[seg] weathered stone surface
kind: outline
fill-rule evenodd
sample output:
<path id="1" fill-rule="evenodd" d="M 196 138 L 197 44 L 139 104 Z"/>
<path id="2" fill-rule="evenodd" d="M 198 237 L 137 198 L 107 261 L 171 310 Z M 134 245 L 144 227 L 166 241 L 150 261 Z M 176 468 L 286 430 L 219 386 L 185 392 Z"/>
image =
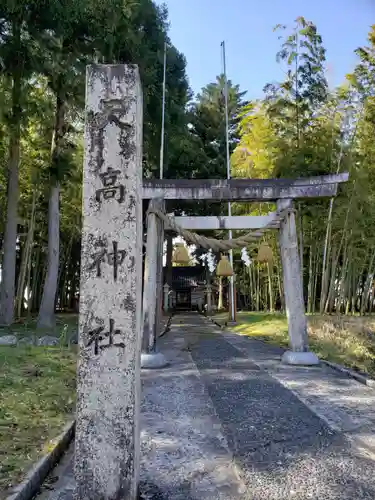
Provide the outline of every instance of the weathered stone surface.
<path id="1" fill-rule="evenodd" d="M 143 352 L 141 355 L 141 367 L 145 369 L 163 368 L 164 367 L 168 365 L 168 363 L 164 355 L 160 352 L 148 352 L 150 353 Z"/>
<path id="2" fill-rule="evenodd" d="M 162 227 L 161 222 L 155 214 L 151 212 L 147 218 L 147 239 L 144 278 L 143 308 L 143 335 L 142 348 L 143 352 L 152 352 L 155 350 L 156 340 L 160 318 L 158 314 L 161 310 L 161 305 L 160 301 L 162 290 L 161 278 L 162 258 Z M 161 209 L 163 205 L 162 200 L 152 200 L 151 204 L 153 208 Z"/>
<path id="3" fill-rule="evenodd" d="M 288 330 L 291 349 L 298 352 L 304 352 L 308 350 L 307 330 L 302 285 L 301 269 L 298 248 L 295 218 L 293 207 L 292 200 L 278 200 L 277 207 L 279 210 L 290 209 L 290 211 L 281 222 L 279 236 L 280 252 L 283 274 L 285 304 L 288 321 Z"/>
<path id="4" fill-rule="evenodd" d="M 192 230 L 205 230 L 228 229 L 259 229 L 267 226 L 271 229 L 277 229 L 279 226 L 279 222 L 275 218 L 275 213 L 268 213 L 270 214 L 259 216 L 178 216 L 174 218 L 176 222 L 181 228 Z"/>
<path id="5" fill-rule="evenodd" d="M 56 337 L 48 335 L 38 338 L 37 345 L 42 346 L 55 346 L 59 344 L 59 339 L 56 338 Z"/>
<path id="6" fill-rule="evenodd" d="M 320 362 L 318 357 L 314 353 L 309 351 L 301 352 L 290 351 L 286 351 L 282 357 L 282 362 L 286 364 L 308 366 L 319 365 Z"/>
<path id="7" fill-rule="evenodd" d="M 0 345 L 11 346 L 13 346 L 17 344 L 17 337 L 14 335 L 7 335 L 0 337 Z"/>
<path id="8" fill-rule="evenodd" d="M 80 299 L 78 385 L 75 472 L 77 484 L 77 500 L 96 499 L 108 500 L 123 499 L 136 500 L 139 469 L 139 402 L 140 382 L 142 241 L 141 166 L 142 152 L 142 101 L 139 74 L 136 66 L 112 65 L 92 65 L 87 68 L 86 101 L 85 153 L 83 183 L 83 226 Z"/>
<path id="9" fill-rule="evenodd" d="M 157 348 L 156 343 L 159 336 L 163 327 L 163 269 L 164 227 L 164 223 L 158 217 L 158 248 L 157 265 L 156 288 L 156 324 L 155 333 L 154 350 Z M 162 210 L 165 211 L 165 205 L 163 201 L 162 206 Z"/>
<path id="10" fill-rule="evenodd" d="M 348 173 L 297 179 L 234 179 L 226 180 L 216 179 L 212 180 L 188 179 L 171 180 L 167 179 L 152 179 L 143 182 L 143 198 L 185 199 L 202 200 L 240 200 L 247 201 L 287 199 L 314 197 L 331 197 L 336 194 L 338 183 L 348 181 Z"/>

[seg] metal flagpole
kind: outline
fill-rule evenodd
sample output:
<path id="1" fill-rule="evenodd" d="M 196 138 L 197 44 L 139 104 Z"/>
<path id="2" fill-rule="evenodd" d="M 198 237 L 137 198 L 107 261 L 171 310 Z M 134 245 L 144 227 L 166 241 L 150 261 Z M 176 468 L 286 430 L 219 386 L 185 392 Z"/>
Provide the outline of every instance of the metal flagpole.
<path id="1" fill-rule="evenodd" d="M 163 83 L 162 106 L 162 118 L 161 135 L 160 158 L 160 179 L 164 178 L 163 177 L 164 155 L 164 146 L 165 124 L 165 105 L 166 83 L 166 60 L 167 48 L 167 44 L 165 41 L 164 48 L 164 52 L 163 75 Z"/>
<path id="2" fill-rule="evenodd" d="M 223 65 L 224 83 L 225 110 L 226 130 L 226 152 L 227 174 L 227 179 L 230 180 L 230 160 L 229 137 L 229 133 L 228 98 L 228 85 L 226 71 L 226 65 L 225 44 L 224 40 L 221 44 L 222 50 Z M 230 276 L 230 291 L 231 313 L 231 321 L 235 323 L 235 315 L 234 292 L 234 276 Z M 229 249 L 229 257 L 230 263 L 233 270 L 233 251 Z M 231 217 L 231 204 L 229 200 L 228 205 L 228 216 Z M 229 230 L 229 239 L 232 240 L 232 230 Z"/>

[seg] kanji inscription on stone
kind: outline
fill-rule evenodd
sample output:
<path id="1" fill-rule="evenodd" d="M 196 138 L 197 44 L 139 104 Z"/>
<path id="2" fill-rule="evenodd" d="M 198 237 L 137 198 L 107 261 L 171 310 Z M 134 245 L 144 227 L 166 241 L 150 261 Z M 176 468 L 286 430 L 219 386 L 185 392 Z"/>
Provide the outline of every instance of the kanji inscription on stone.
<path id="1" fill-rule="evenodd" d="M 100 201 L 104 200 L 115 199 L 118 203 L 122 203 L 125 199 L 125 189 L 123 184 L 116 184 L 117 178 L 120 173 L 120 170 L 114 170 L 113 168 L 109 167 L 106 172 L 98 174 L 100 179 L 103 185 L 103 188 L 96 190 L 96 201 L 100 202 Z"/>
<path id="2" fill-rule="evenodd" d="M 104 248 L 99 250 L 92 254 L 91 253 L 92 262 L 89 267 L 89 270 L 96 269 L 96 277 L 102 277 L 102 264 L 105 263 L 109 264 L 113 269 L 113 278 L 115 282 L 118 276 L 119 268 L 124 262 L 126 257 L 129 254 L 123 249 L 118 249 L 118 242 L 114 241 L 112 243 L 112 251 L 108 251 L 108 249 Z M 128 261 L 127 270 L 131 270 L 134 268 L 135 256 L 129 256 Z"/>
<path id="3" fill-rule="evenodd" d="M 114 329 L 115 323 L 114 319 L 110 318 L 109 321 L 109 330 L 105 330 L 105 327 L 102 325 L 93 330 L 88 333 L 89 339 L 86 345 L 86 347 L 94 346 L 94 354 L 98 355 L 100 350 L 108 348 L 112 346 L 118 347 L 125 348 L 124 342 L 120 341 L 116 341 L 116 337 L 121 336 L 122 332 L 118 329 Z"/>
<path id="4" fill-rule="evenodd" d="M 142 93 L 137 66 L 128 65 L 92 65 L 87 68 L 85 123 L 85 152 L 83 174 L 83 219 L 80 284 L 79 354 L 77 378 L 77 407 L 75 455 L 76 500 L 99 499 L 118 499 L 137 500 L 138 489 L 140 436 L 139 431 L 142 267 Z"/>

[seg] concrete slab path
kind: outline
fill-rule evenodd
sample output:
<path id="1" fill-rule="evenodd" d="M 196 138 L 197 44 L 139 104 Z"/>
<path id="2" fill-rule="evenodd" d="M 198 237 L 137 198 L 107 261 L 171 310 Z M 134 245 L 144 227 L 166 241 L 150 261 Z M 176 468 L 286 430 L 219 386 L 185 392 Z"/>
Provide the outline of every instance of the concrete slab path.
<path id="1" fill-rule="evenodd" d="M 175 315 L 169 332 L 158 340 L 158 346 L 170 362 L 170 366 L 164 369 L 143 371 L 141 478 L 141 499 L 154 500 L 321 499 L 375 499 L 375 391 L 325 366 L 310 368 L 282 366 L 279 361 L 283 350 L 220 329 L 198 314 Z M 71 450 L 53 474 L 58 480 L 41 493 L 39 500 L 72 500 L 74 487 Z"/>

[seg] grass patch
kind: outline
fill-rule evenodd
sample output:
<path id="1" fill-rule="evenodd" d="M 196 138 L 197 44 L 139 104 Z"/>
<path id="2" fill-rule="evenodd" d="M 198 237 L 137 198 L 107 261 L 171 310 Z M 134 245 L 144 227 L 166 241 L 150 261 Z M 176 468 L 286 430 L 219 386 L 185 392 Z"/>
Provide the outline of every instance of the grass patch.
<path id="1" fill-rule="evenodd" d="M 78 331 L 78 314 L 58 314 L 56 317 L 56 327 L 45 329 L 37 329 L 37 316 L 23 318 L 14 323 L 10 326 L 0 326 L 0 336 L 12 334 L 20 338 L 35 335 L 40 337 L 46 334 L 59 338 L 66 332 Z"/>
<path id="2" fill-rule="evenodd" d="M 23 346 L 14 347 L 0 346 L 0 498 L 4 498 L 9 487 L 19 482 L 24 474 L 36 459 L 48 451 L 49 441 L 57 436 L 74 412 L 75 402 L 76 355 L 75 349 L 61 347 L 45 347 Z"/>
<path id="3" fill-rule="evenodd" d="M 375 378 L 375 317 L 356 317 L 311 315 L 307 317 L 310 349 L 317 354 L 319 358 L 344 365 L 354 370 L 364 372 Z M 287 322 L 286 317 L 279 313 L 272 314 L 266 313 L 238 312 L 237 317 L 237 325 L 230 328 L 236 333 L 260 339 L 264 341 L 284 347 L 289 345 Z M 221 313 L 215 316 L 215 321 L 223 323 L 228 319 L 228 313 Z"/>

